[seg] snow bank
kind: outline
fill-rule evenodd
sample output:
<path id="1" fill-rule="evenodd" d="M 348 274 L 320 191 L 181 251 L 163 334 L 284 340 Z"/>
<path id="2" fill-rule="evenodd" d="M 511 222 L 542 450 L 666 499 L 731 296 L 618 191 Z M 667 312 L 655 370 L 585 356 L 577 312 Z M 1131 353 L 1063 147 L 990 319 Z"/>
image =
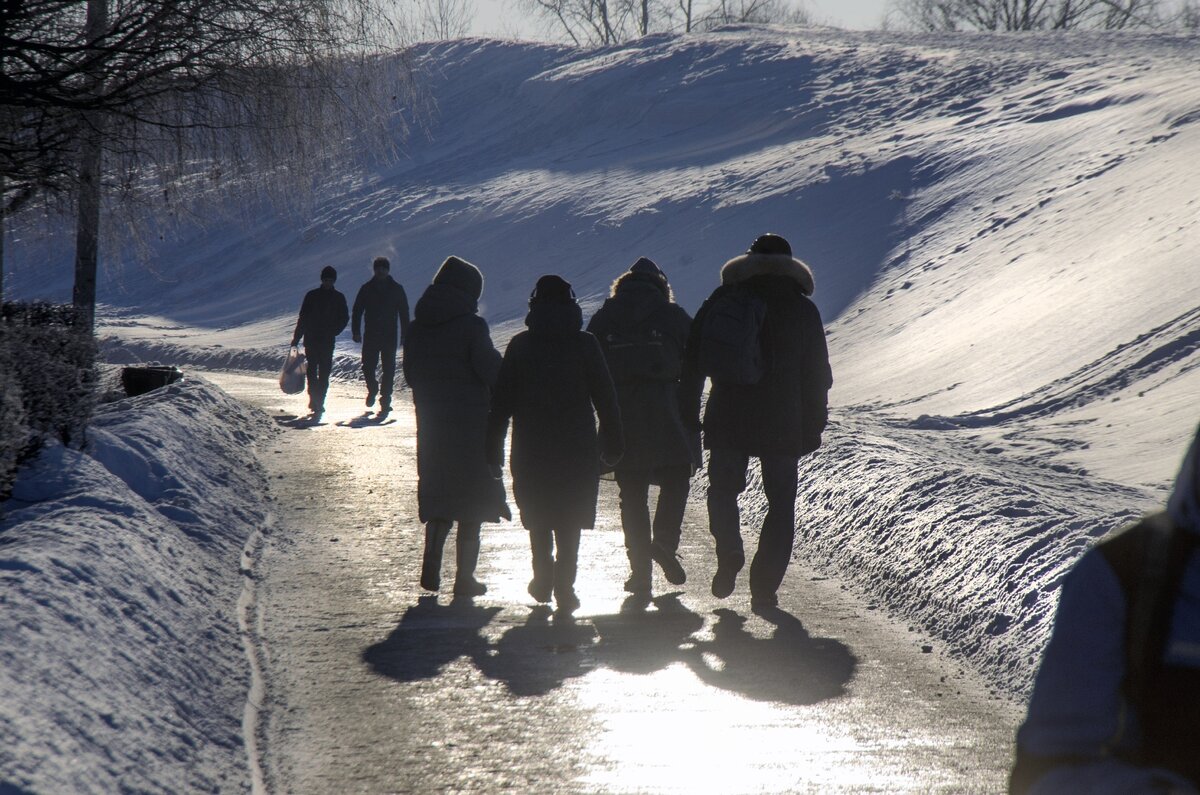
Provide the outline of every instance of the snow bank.
<path id="1" fill-rule="evenodd" d="M 249 788 L 241 722 L 250 682 L 235 608 L 242 582 L 238 559 L 247 537 L 264 526 L 266 478 L 255 456 L 256 440 L 273 431 L 270 423 L 202 379 L 188 378 L 174 385 L 98 408 L 85 452 L 50 446 L 20 475 L 0 529 L 0 782 L 22 791 L 65 792 L 167 791 L 172 792 L 230 792 Z"/>

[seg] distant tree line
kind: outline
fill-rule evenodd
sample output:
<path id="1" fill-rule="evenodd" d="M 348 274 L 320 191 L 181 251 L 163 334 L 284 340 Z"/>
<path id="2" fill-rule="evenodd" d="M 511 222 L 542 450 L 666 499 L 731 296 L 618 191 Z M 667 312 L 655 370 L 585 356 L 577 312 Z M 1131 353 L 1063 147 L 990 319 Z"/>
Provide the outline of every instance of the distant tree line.
<path id="1" fill-rule="evenodd" d="M 524 7 L 548 23 L 557 32 L 579 45 L 607 45 L 620 43 L 653 33 L 702 31 L 733 23 L 778 23 L 809 24 L 813 20 L 805 7 L 790 0 L 519 0 Z"/>
<path id="2" fill-rule="evenodd" d="M 1181 4 L 1169 6 L 1161 0 L 895 0 L 889 11 L 889 25 L 928 31 L 981 31 L 1010 32 L 1082 29 L 1113 30 L 1163 28 L 1196 29 L 1200 24 L 1200 3 L 1190 0 Z"/>

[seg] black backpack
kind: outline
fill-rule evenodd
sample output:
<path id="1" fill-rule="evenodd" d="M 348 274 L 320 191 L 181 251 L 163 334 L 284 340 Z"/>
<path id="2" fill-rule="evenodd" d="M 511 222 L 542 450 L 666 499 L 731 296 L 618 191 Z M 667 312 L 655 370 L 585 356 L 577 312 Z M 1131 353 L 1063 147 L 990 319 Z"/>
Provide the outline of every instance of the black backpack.
<path id="1" fill-rule="evenodd" d="M 699 333 L 698 361 L 701 372 L 715 381 L 735 384 L 750 385 L 758 383 L 766 373 L 766 358 L 762 349 L 761 333 L 767 310 L 765 301 L 754 291 L 743 286 L 722 291 L 709 300 Z"/>
<path id="2" fill-rule="evenodd" d="M 603 334 L 601 341 L 609 371 L 614 383 L 621 383 L 650 380 L 672 380 L 678 378 L 681 372 L 680 354 L 671 342 L 660 330 L 644 323 L 634 328 L 611 331 Z"/>

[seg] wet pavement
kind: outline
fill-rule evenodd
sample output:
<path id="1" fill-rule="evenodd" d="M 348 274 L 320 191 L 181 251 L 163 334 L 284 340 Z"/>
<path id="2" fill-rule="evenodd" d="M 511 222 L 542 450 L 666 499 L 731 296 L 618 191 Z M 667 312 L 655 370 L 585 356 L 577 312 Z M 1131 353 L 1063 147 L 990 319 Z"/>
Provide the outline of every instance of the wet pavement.
<path id="1" fill-rule="evenodd" d="M 414 418 L 405 392 L 385 422 L 365 413 L 360 386 L 335 383 L 319 425 L 297 419 L 306 399 L 282 395 L 271 378 L 213 373 L 210 380 L 275 417 L 283 432 L 263 450 L 278 514 L 254 565 L 267 696 L 261 754 L 265 791 L 284 793 L 427 793 L 438 792 L 601 793 L 1003 793 L 1018 708 L 989 694 L 973 676 L 918 633 L 895 623 L 845 586 L 794 561 L 780 593 L 780 608 L 751 611 L 744 572 L 732 597 L 718 601 L 708 592 L 714 564 L 702 498 L 690 504 L 680 549 L 689 582 L 676 588 L 655 571 L 655 598 L 649 604 L 629 598 L 621 588 L 627 573 L 614 483 L 602 482 L 597 529 L 583 532 L 577 590 L 583 605 L 571 618 L 537 605 L 525 591 L 530 575 L 528 537 L 518 524 L 485 525 L 478 577 L 489 586 L 483 598 L 451 598 L 454 535 L 447 542 L 442 594 L 431 595 L 417 585 L 423 535 L 417 516 Z"/>

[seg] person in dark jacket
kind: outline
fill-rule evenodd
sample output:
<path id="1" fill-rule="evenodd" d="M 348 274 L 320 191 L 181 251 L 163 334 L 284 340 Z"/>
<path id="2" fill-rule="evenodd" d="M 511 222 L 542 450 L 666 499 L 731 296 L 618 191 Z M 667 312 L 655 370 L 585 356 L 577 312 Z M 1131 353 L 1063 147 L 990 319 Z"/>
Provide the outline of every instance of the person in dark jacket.
<path id="1" fill-rule="evenodd" d="M 582 329 L 582 313 L 569 283 L 554 274 L 539 278 L 530 300 L 525 330 L 514 337 L 506 349 L 492 399 L 487 438 L 487 458 L 494 477 L 499 477 L 510 418 L 513 426 L 510 463 L 514 494 L 523 524 L 530 534 L 533 574 L 528 591 L 539 602 L 549 602 L 552 593 L 559 610 L 570 613 L 580 605 L 574 590 L 581 530 L 594 527 L 601 462 L 614 466 L 623 453 L 622 427 L 615 391 L 598 341 Z M 599 438 L 595 416 L 599 416 Z"/>
<path id="2" fill-rule="evenodd" d="M 409 321 L 409 307 L 405 290 L 390 275 L 390 260 L 381 256 L 373 260 L 373 277 L 360 287 L 353 305 L 352 324 L 353 341 L 362 343 L 362 368 L 368 391 L 365 404 L 370 408 L 379 396 L 381 414 L 390 413 L 398 343 L 407 332 Z M 382 369 L 382 380 L 377 380 L 376 369 Z M 399 326 L 399 339 L 397 333 L 397 322 Z"/>
<path id="3" fill-rule="evenodd" d="M 598 338 L 616 388 L 625 440 L 625 452 L 614 474 L 619 487 L 622 524 L 631 573 L 624 590 L 634 594 L 649 595 L 652 589 L 652 561 L 658 562 L 669 583 L 681 586 L 687 577 L 677 555 L 691 474 L 699 464 L 694 459 L 680 411 L 679 378 L 692 317 L 673 300 L 667 277 L 653 261 L 642 257 L 614 282 L 610 296 L 593 316 L 586 329 Z M 653 522 L 648 507 L 650 485 L 660 486 Z"/>
<path id="4" fill-rule="evenodd" d="M 334 288 L 338 272 L 331 266 L 325 266 L 320 273 L 321 285 L 305 294 L 291 342 L 291 347 L 297 347 L 303 338 L 307 363 L 307 381 L 310 411 L 315 415 L 322 415 L 331 372 L 335 339 L 346 327 L 349 317 L 345 296 Z"/>
<path id="5" fill-rule="evenodd" d="M 747 253 L 726 263 L 721 270 L 721 285 L 698 310 L 689 338 L 684 377 L 685 415 L 688 422 L 697 425 L 704 380 L 698 349 L 709 307 L 725 292 L 746 289 L 766 305 L 759 337 L 765 372 L 756 383 L 746 384 L 713 380 L 703 420 L 704 446 L 710 451 L 707 505 L 711 532 L 715 540 L 718 567 L 712 582 L 713 595 L 723 599 L 733 592 L 737 575 L 745 563 L 737 497 L 745 489 L 748 458 L 758 457 L 768 509 L 750 572 L 751 605 L 762 607 L 777 605 L 777 592 L 789 564 L 795 533 L 795 501 L 798 486 L 797 459 L 818 449 L 827 419 L 827 395 L 832 379 L 822 319 L 810 297 L 815 289 L 812 273 L 806 264 L 793 257 L 789 243 L 779 235 L 765 234 L 756 239 Z"/>
<path id="6" fill-rule="evenodd" d="M 1008 785 L 1011 793 L 1181 793 L 1200 793 L 1200 553 L 1200 429 L 1196 430 L 1164 512 L 1145 516 L 1140 522 L 1109 535 L 1083 554 L 1063 580 L 1054 626 L 1034 683 L 1026 717 L 1017 734 L 1016 762 Z"/>
<path id="7" fill-rule="evenodd" d="M 501 364 L 501 355 L 493 346 L 487 322 L 476 313 L 484 281 L 479 269 L 453 255 L 444 261 L 415 307 L 414 317 L 404 341 L 403 372 L 412 390 L 417 420 L 418 505 L 420 519 L 425 525 L 425 543 L 420 583 L 426 590 L 439 590 L 443 546 L 453 523 L 457 520 L 455 595 L 479 596 L 488 590 L 474 576 L 480 550 L 480 524 L 511 518 L 501 481 L 492 479 L 485 455 L 485 439 L 491 395 Z"/>

